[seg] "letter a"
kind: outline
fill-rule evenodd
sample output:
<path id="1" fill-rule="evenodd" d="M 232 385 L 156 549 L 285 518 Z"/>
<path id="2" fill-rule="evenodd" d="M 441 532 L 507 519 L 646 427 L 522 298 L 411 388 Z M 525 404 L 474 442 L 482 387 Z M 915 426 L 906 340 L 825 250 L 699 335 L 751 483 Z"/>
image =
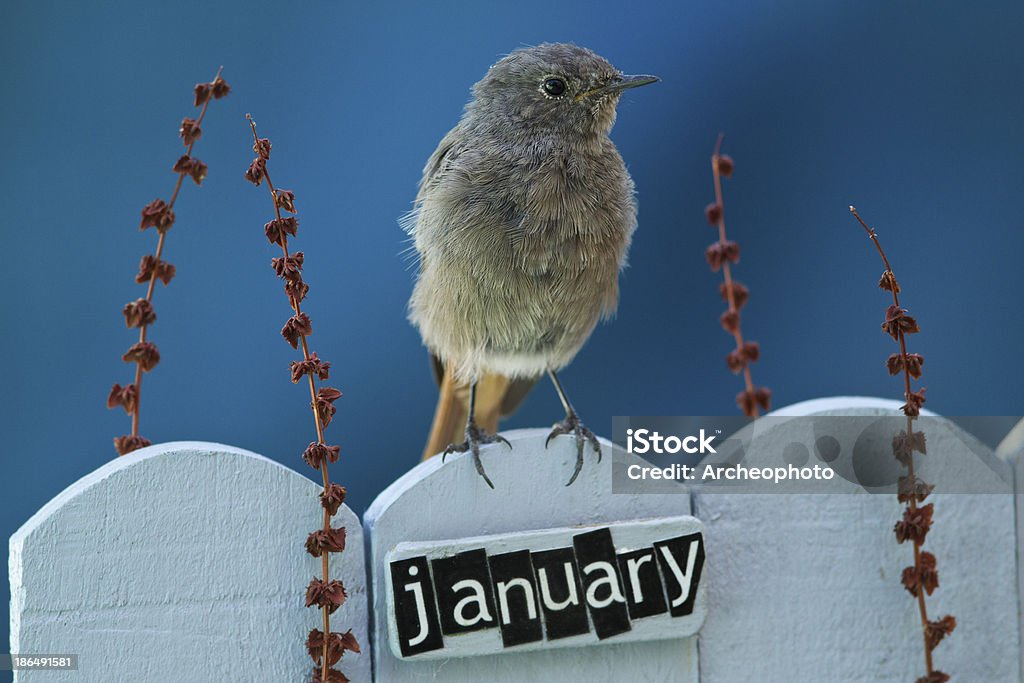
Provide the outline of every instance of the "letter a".
<path id="1" fill-rule="evenodd" d="M 588 575 L 592 572 L 603 571 L 606 575 L 592 581 L 587 588 L 586 597 L 587 602 L 595 609 L 600 609 L 608 606 L 613 602 L 625 602 L 625 598 L 621 593 L 615 568 L 608 562 L 598 561 L 588 565 L 582 570 Z M 609 585 L 609 596 L 600 600 L 596 598 L 597 588 L 605 584 Z"/>
<path id="2" fill-rule="evenodd" d="M 473 590 L 473 594 L 464 597 L 454 606 L 454 619 L 459 626 L 467 627 L 472 626 L 480 622 L 491 622 L 492 618 L 487 609 L 484 588 L 480 582 L 472 579 L 460 580 L 452 585 L 452 591 L 457 593 L 464 589 L 468 588 Z M 469 619 L 464 616 L 464 609 L 471 604 L 477 604 L 477 614 Z"/>

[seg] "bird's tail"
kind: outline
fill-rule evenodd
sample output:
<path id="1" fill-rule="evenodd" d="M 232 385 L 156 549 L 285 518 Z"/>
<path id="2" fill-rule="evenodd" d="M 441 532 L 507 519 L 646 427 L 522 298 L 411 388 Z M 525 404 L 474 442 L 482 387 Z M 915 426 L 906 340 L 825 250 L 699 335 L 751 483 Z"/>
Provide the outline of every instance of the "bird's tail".
<path id="1" fill-rule="evenodd" d="M 435 373 L 438 377 L 440 388 L 438 401 L 430 433 L 422 458 L 425 460 L 439 453 L 452 443 L 461 443 L 465 438 L 464 432 L 468 416 L 469 384 L 455 379 L 454 374 L 445 372 L 439 362 L 435 358 Z M 535 379 L 512 379 L 496 374 L 485 374 L 477 381 L 476 408 L 476 421 L 479 427 L 491 433 L 497 432 L 499 419 L 513 413 L 535 383 Z"/>

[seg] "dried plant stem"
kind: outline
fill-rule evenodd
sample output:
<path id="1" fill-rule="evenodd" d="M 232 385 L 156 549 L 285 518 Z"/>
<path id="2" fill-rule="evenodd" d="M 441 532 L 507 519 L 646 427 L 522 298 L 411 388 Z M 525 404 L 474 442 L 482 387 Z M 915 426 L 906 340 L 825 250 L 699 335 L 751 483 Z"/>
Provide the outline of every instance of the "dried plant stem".
<path id="1" fill-rule="evenodd" d="M 307 376 L 311 399 L 312 410 L 318 442 L 325 443 L 324 430 L 317 406 L 317 391 L 313 375 L 310 372 Z M 282 216 L 276 200 L 276 193 L 268 170 L 264 169 L 264 175 L 274 206 L 276 219 L 281 220 Z M 329 559 L 328 553 L 323 553 L 321 557 L 322 578 L 325 583 L 329 581 L 330 574 Z M 325 492 L 330 484 L 327 459 L 321 462 L 320 471 Z M 311 358 L 306 334 L 300 334 L 300 343 L 304 360 L 308 362 Z M 330 615 L 328 609 L 322 609 L 322 620 L 324 633 L 330 633 Z M 323 516 L 323 529 L 328 532 L 331 528 L 331 516 L 325 508 Z M 296 314 L 302 314 L 301 305 L 293 296 L 289 295 L 289 302 Z M 282 240 L 281 245 L 282 253 L 285 258 L 291 257 L 286 240 Z M 328 639 L 325 637 L 322 649 L 322 658 L 325 663 L 327 659 Z M 258 140 L 254 121 L 250 117 L 249 121 L 253 132 L 254 140 Z M 327 667 L 323 667 L 322 680 L 327 681 L 328 671 Z"/>
<path id="2" fill-rule="evenodd" d="M 314 677 L 325 683 L 329 681 L 347 681 L 343 674 L 332 667 L 347 649 L 359 653 L 359 646 L 351 631 L 344 634 L 332 633 L 330 615 L 346 599 L 342 582 L 330 578 L 329 552 L 340 552 L 344 549 L 345 528 L 333 529 L 330 521 L 344 499 L 344 488 L 331 483 L 327 463 L 337 461 L 338 447 L 325 444 L 325 430 L 334 412 L 333 401 L 342 395 L 335 388 L 317 387 L 316 378 L 327 379 L 330 364 L 322 361 L 310 348 L 308 337 L 312 329 L 310 319 L 302 310 L 301 303 L 309 288 L 302 280 L 301 272 L 304 255 L 300 252 L 290 253 L 287 234 L 296 234 L 297 222 L 295 217 L 282 217 L 282 209 L 294 214 L 293 193 L 275 187 L 266 167 L 270 154 L 270 141 L 258 138 L 255 122 L 247 115 L 254 142 L 253 148 L 257 155 L 245 177 L 258 186 L 265 179 L 274 207 L 275 219 L 265 226 L 269 240 L 279 245 L 283 256 L 273 261 L 275 268 L 286 283 L 285 290 L 294 314 L 282 330 L 282 335 L 295 348 L 301 348 L 303 361 L 292 363 L 292 381 L 298 383 L 304 374 L 307 378 L 317 440 L 309 446 L 303 456 L 306 462 L 320 471 L 323 487 L 321 498 L 323 521 L 321 529 L 310 534 L 306 544 L 306 551 L 321 560 L 321 578 L 312 580 L 307 590 L 307 606 L 318 605 L 321 609 L 323 632 L 312 630 L 306 646 L 318 668 L 314 670 Z"/>
<path id="3" fill-rule="evenodd" d="M 131 420 L 131 436 L 138 436 L 138 420 L 139 410 L 142 406 L 142 365 L 135 364 L 135 409 L 132 413 Z M 181 184 L 188 173 L 187 171 L 178 171 L 178 178 L 174 183 L 174 190 L 167 205 L 168 211 L 173 211 L 175 203 L 181 190 Z M 145 300 L 153 303 L 153 294 L 157 284 L 157 267 L 150 276 L 150 281 L 145 290 Z M 155 255 L 158 263 L 164 254 L 164 242 L 167 238 L 167 232 L 161 232 L 160 237 L 157 241 L 157 251 Z M 197 125 L 202 126 L 206 111 L 213 97 L 207 97 L 196 121 Z M 144 325 L 138 329 L 138 342 L 142 343 L 150 326 Z M 196 145 L 196 140 L 192 140 L 188 145 L 185 156 L 191 158 L 191 152 Z M 224 68 L 220 67 L 214 76 L 212 83 L 217 82 Z"/>
<path id="4" fill-rule="evenodd" d="M 850 205 L 849 210 L 873 243 L 885 267 L 878 287 L 891 292 L 892 304 L 888 307 L 882 329 L 899 343 L 899 354 L 892 354 L 886 364 L 891 375 L 902 373 L 905 403 L 901 408 L 906 418 L 906 428 L 893 441 L 893 454 L 907 470 L 907 475 L 899 479 L 898 500 L 906 505 L 902 520 L 896 523 L 894 530 L 898 542 L 912 541 L 914 564 L 903 570 L 901 583 L 916 598 L 922 630 L 926 674 L 915 683 L 944 683 L 949 680 L 949 675 L 934 668 L 933 649 L 956 628 L 956 620 L 951 614 L 934 621 L 929 621 L 926 599 L 939 585 L 936 557 L 921 548 L 931 527 L 934 504 L 921 505 L 934 488 L 915 476 L 914 453 L 926 454 L 926 441 L 924 432 L 914 432 L 914 423 L 925 401 L 924 390 L 912 391 L 911 378 L 921 378 L 922 355 L 908 353 L 906 335 L 919 333 L 920 327 L 901 305 L 899 295 L 901 289 L 875 231 L 862 220 L 855 207 Z"/>
<path id="5" fill-rule="evenodd" d="M 721 158 L 720 150 L 724 135 L 720 134 L 717 140 L 714 152 L 711 159 L 715 194 L 717 204 L 724 207 L 724 203 L 719 162 Z M 731 264 L 727 261 L 722 264 L 723 279 L 726 285 L 727 299 L 730 313 L 738 313 L 732 284 Z M 719 213 L 717 225 L 720 242 L 726 243 L 727 239 L 724 210 Z M 742 371 L 746 389 L 749 393 L 755 391 L 749 364 L 745 364 Z M 737 325 L 733 333 L 737 350 L 744 347 L 744 339 L 741 326 Z M 753 408 L 753 416 L 756 417 L 760 414 L 756 403 Z"/>
<path id="6" fill-rule="evenodd" d="M 707 248 L 705 254 L 712 271 L 722 270 L 724 282 L 721 288 L 729 309 L 720 317 L 723 328 L 733 337 L 735 348 L 725 359 L 732 372 L 742 372 L 745 389 L 737 395 L 737 403 L 746 415 L 757 418 L 761 409 L 769 410 L 772 392 L 765 387 L 756 387 L 753 381 L 750 364 L 757 361 L 760 355 L 760 347 L 756 342 L 744 340 L 740 319 L 740 310 L 746 301 L 747 291 L 743 285 L 733 279 L 731 265 L 739 261 L 739 247 L 737 243 L 728 239 L 725 225 L 722 177 L 731 175 L 733 168 L 732 158 L 720 153 L 724 136 L 719 134 L 711 159 L 715 197 L 715 202 L 705 209 L 706 217 L 710 224 L 717 228 L 718 240 Z"/>
<path id="7" fill-rule="evenodd" d="M 211 100 L 226 96 L 231 89 L 221 78 L 222 66 L 211 82 L 196 84 L 196 106 L 201 108 L 196 119 L 187 118 L 182 121 L 181 134 L 186 145 L 186 152 L 173 167 L 177 177 L 170 200 L 166 203 L 158 199 L 143 209 L 141 228 L 156 227 L 159 235 L 155 254 L 144 257 L 136 282 L 141 283 L 148 277 L 145 297 L 127 305 L 125 309 L 127 326 L 139 328 L 138 342 L 123 358 L 127 361 L 135 360 L 136 366 L 133 383 L 124 388 L 115 383 L 107 402 L 108 407 L 122 406 L 131 417 L 131 434 L 115 438 L 116 449 L 122 455 L 148 444 L 149 440 L 139 435 L 142 377 L 160 360 L 155 345 L 147 344 L 148 327 L 156 319 L 152 304 L 157 279 L 162 279 L 166 285 L 174 274 L 174 267 L 162 260 L 167 233 L 174 221 L 173 209 L 186 176 L 190 175 L 198 185 L 205 177 L 207 165 L 192 157 L 193 148 L 201 133 L 201 125 Z M 145 270 L 147 263 L 149 268 L 148 275 Z"/>
<path id="8" fill-rule="evenodd" d="M 928 617 L 924 591 L 920 589 L 917 593 L 917 600 L 922 628 L 926 670 L 930 675 L 933 671 L 932 651 L 929 646 L 927 633 Z M 867 225 L 859 215 L 855 207 L 850 205 L 850 212 L 862 227 L 874 245 L 885 267 L 886 272 L 895 275 L 874 230 Z M 911 393 L 911 376 L 904 363 L 903 375 L 906 401 Z M 901 329 L 898 334 L 901 355 L 904 359 L 908 356 L 905 335 Z M 920 562 L 921 543 L 915 540 L 913 544 L 914 565 L 919 568 Z M 914 461 L 911 456 L 906 463 L 908 476 L 911 480 L 915 480 Z M 897 288 L 893 287 L 889 290 L 893 300 L 893 305 L 899 307 L 900 303 Z M 914 416 L 906 415 L 906 430 L 909 435 L 913 430 Z M 917 512 L 917 497 L 911 496 L 908 503 L 911 510 Z"/>

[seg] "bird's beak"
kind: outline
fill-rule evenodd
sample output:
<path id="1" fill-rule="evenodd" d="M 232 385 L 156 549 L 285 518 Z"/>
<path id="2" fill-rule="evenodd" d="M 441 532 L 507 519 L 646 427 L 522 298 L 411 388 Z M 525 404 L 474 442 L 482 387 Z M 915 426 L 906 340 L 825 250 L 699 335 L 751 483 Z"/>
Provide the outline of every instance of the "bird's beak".
<path id="1" fill-rule="evenodd" d="M 577 99 L 581 99 L 585 97 L 601 96 L 618 93 L 624 90 L 651 84 L 660 81 L 658 77 L 651 75 L 619 75 L 607 84 L 603 86 L 585 92 L 579 95 Z"/>

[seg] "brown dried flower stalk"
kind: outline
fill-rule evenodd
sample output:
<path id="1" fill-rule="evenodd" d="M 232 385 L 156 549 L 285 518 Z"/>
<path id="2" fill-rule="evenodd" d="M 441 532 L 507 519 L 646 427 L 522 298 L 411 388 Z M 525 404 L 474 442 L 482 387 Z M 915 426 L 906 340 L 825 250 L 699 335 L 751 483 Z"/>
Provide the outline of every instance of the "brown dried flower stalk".
<path id="1" fill-rule="evenodd" d="M 147 339 L 148 328 L 157 318 L 151 302 L 158 278 L 166 287 L 175 275 L 175 266 L 162 259 L 166 235 L 175 220 L 174 206 L 185 177 L 189 176 L 197 185 L 201 184 L 207 173 L 207 165 L 200 160 L 192 157 L 193 147 L 202 134 L 201 125 L 210 101 L 224 97 L 229 93 L 230 87 L 221 77 L 221 67 L 211 82 L 197 84 L 194 88 L 194 107 L 201 107 L 197 119 L 183 118 L 179 132 L 187 152 L 173 164 L 172 171 L 178 175 L 169 203 L 157 198 L 142 208 L 140 230 L 155 227 L 159 235 L 155 254 L 147 254 L 142 258 L 135 282 L 148 285 L 145 297 L 128 303 L 123 310 L 126 327 L 139 329 L 139 339 L 122 357 L 123 361 L 136 363 L 135 381 L 125 386 L 115 383 L 108 396 L 107 403 L 108 408 L 122 407 L 132 419 L 130 434 L 117 437 L 113 441 L 119 454 L 124 455 L 139 448 L 150 445 L 150 441 L 138 433 L 139 425 L 142 375 L 151 370 L 159 363 L 160 355 L 156 345 Z"/>
<path id="2" fill-rule="evenodd" d="M 929 621 L 925 598 L 939 586 L 936 557 L 921 548 L 933 523 L 933 504 L 921 505 L 935 487 L 915 476 L 913 453 L 926 454 L 926 440 L 923 432 L 915 432 L 913 426 L 925 401 L 924 390 L 912 391 L 911 379 L 921 379 L 923 360 L 921 355 L 907 353 L 906 335 L 920 332 L 919 324 L 901 306 L 899 296 L 901 289 L 874 230 L 862 220 L 853 205 L 849 210 L 868 235 L 882 259 L 885 268 L 878 287 L 891 293 L 893 303 L 887 309 L 882 329 L 899 343 L 899 353 L 890 355 L 885 364 L 890 375 L 903 374 L 905 404 L 901 408 L 906 417 L 906 429 L 894 438 L 892 446 L 894 456 L 907 469 L 907 475 L 899 478 L 897 495 L 900 502 L 906 504 L 902 519 L 895 524 L 894 530 L 898 543 L 911 542 L 913 546 L 914 564 L 902 570 L 901 583 L 917 601 L 921 620 L 926 670 L 926 675 L 917 679 L 916 683 L 943 683 L 949 680 L 949 675 L 934 668 L 932 653 L 941 640 L 955 630 L 956 618 L 948 615 L 936 621 Z"/>
<path id="3" fill-rule="evenodd" d="M 729 307 L 720 317 L 720 322 L 724 330 L 733 336 L 736 346 L 726 357 L 727 366 L 734 373 L 743 373 L 745 389 L 736 395 L 736 402 L 746 416 L 757 417 L 761 409 L 768 412 L 771 402 L 771 390 L 766 387 L 756 387 L 752 380 L 750 364 L 757 361 L 761 355 L 758 342 L 745 340 L 741 329 L 740 310 L 748 300 L 749 294 L 747 287 L 732 278 L 731 265 L 739 262 L 740 247 L 736 242 L 727 239 L 721 178 L 731 176 L 734 169 L 734 163 L 730 156 L 719 154 L 724 135 L 720 134 L 711 159 L 716 202 L 705 207 L 705 215 L 709 223 L 718 230 L 718 240 L 706 248 L 705 255 L 712 272 L 722 271 L 724 280 L 719 292 Z"/>
<path id="4" fill-rule="evenodd" d="M 351 630 L 344 633 L 331 632 L 330 616 L 347 598 L 343 581 L 330 578 L 329 554 L 345 551 L 346 528 L 332 528 L 331 519 L 344 501 L 347 489 L 329 480 L 328 463 L 338 461 L 340 447 L 326 445 L 324 434 L 336 411 L 334 403 L 343 394 L 333 387 L 317 386 L 317 379 L 323 381 L 329 378 L 330 364 L 309 350 L 308 337 L 312 332 L 312 322 L 300 305 L 310 291 L 302 276 L 304 252 L 290 252 L 288 237 L 297 235 L 297 223 L 294 192 L 274 188 L 267 167 L 271 149 L 271 140 L 258 137 L 254 120 L 247 115 L 254 141 L 253 150 L 257 155 L 245 173 L 246 179 L 258 186 L 265 180 L 274 206 L 275 218 L 263 226 L 267 239 L 281 248 L 282 256 L 273 258 L 271 264 L 276 273 L 284 282 L 284 289 L 293 313 L 281 330 L 282 337 L 295 349 L 301 348 L 303 360 L 291 362 L 291 382 L 298 383 L 307 377 L 317 440 L 309 444 L 302 455 L 303 461 L 321 472 L 323 487 L 320 500 L 323 511 L 323 526 L 306 537 L 305 548 L 312 556 L 321 558 L 322 577 L 311 579 L 306 591 L 306 607 L 318 606 L 322 613 L 322 630 L 312 629 L 305 645 L 316 666 L 313 670 L 313 681 L 346 683 L 349 679 L 333 667 L 347 651 L 360 652 L 360 647 Z M 282 217 L 282 211 L 292 215 Z"/>

